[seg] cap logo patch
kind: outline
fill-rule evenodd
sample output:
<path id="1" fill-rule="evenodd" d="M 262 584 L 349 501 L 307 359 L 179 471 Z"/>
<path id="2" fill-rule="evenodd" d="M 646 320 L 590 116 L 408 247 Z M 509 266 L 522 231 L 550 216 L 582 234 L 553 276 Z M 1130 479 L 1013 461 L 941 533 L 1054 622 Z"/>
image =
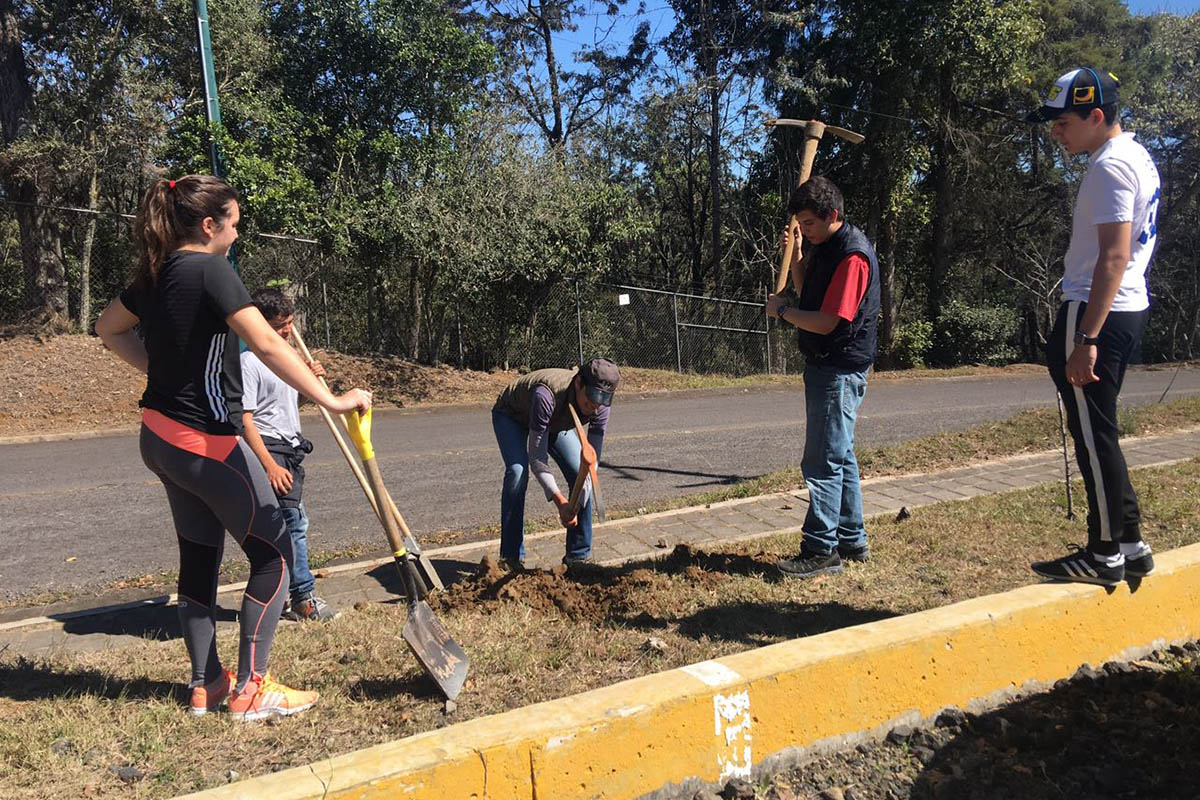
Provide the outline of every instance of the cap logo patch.
<path id="1" fill-rule="evenodd" d="M 1086 87 L 1078 87 L 1073 90 L 1073 102 L 1076 104 L 1086 104 L 1095 102 L 1095 86 L 1090 86 Z"/>
<path id="2" fill-rule="evenodd" d="M 1047 103 L 1053 101 L 1058 97 L 1062 90 L 1062 88 L 1059 84 L 1055 84 L 1050 88 L 1047 99 Z"/>

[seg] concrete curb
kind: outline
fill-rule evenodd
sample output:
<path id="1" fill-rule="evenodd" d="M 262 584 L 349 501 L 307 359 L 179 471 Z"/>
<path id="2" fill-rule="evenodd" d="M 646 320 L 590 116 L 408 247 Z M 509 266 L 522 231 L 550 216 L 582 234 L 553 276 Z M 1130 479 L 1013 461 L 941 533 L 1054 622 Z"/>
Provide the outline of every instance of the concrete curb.
<path id="1" fill-rule="evenodd" d="M 1067 584 L 1039 584 L 931 610 L 803 638 L 651 675 L 577 695 L 459 724 L 301 767 L 186 796 L 190 800 L 341 798 L 469 798 L 493 800 L 596 798 L 627 800 L 665 792 L 663 788 L 747 775 L 796 751 L 904 719 L 930 716 L 942 708 L 1068 677 L 1081 665 L 1126 657 L 1166 643 L 1200 638 L 1200 544 L 1157 555 L 1159 569 L 1141 585 L 1122 585 L 1110 593 L 1099 587 Z"/>

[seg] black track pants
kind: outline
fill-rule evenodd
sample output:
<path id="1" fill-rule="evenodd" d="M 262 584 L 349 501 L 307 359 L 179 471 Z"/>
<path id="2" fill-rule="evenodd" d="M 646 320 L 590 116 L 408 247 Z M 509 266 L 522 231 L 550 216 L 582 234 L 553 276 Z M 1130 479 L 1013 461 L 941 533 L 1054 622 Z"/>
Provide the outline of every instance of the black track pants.
<path id="1" fill-rule="evenodd" d="M 1071 386 L 1066 380 L 1065 363 L 1074 348 L 1073 338 L 1087 303 L 1068 301 L 1061 306 L 1047 346 L 1048 367 L 1065 407 L 1069 430 L 1074 440 L 1077 463 L 1085 485 L 1088 504 L 1088 549 L 1096 554 L 1111 555 L 1119 552 L 1119 543 L 1141 541 L 1138 498 L 1131 485 L 1127 466 L 1118 439 L 1117 400 L 1130 359 L 1137 352 L 1148 317 L 1148 310 L 1136 312 L 1110 312 L 1099 334 L 1098 356 L 1094 371 L 1100 380 L 1082 387 Z"/>

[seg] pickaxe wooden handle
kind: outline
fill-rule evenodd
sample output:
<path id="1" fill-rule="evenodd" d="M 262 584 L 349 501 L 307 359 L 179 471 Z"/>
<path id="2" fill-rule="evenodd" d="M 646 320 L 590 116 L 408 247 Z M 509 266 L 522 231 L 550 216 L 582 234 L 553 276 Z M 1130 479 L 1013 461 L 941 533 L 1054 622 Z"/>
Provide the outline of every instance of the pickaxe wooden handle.
<path id="1" fill-rule="evenodd" d="M 805 139 L 803 146 L 801 168 L 796 186 L 803 185 L 810 177 L 819 142 L 825 133 L 833 134 L 853 144 L 860 143 L 865 140 L 864 136 L 844 128 L 828 125 L 816 120 L 799 120 L 783 118 L 776 118 L 765 121 L 768 127 L 783 126 L 803 127 Z M 789 217 L 788 224 L 789 237 L 785 246 L 782 260 L 775 286 L 775 294 L 782 292 L 786 286 L 794 251 L 794 242 L 798 239 L 797 222 L 794 215 Z"/>
<path id="2" fill-rule="evenodd" d="M 381 509 L 367 477 L 363 472 L 329 412 L 325 408 L 318 405 L 318 410 L 359 483 L 364 494 L 381 524 L 387 526 L 383 514 L 390 513 L 403 535 L 408 552 L 418 559 L 425 577 L 436 589 L 444 590 L 444 585 L 428 557 L 422 551 L 410 531 L 386 487 L 382 488 L 386 505 L 385 509 Z M 306 346 L 297 327 L 293 325 L 292 334 L 298 350 L 307 363 L 313 361 L 311 353 Z M 318 378 L 325 385 L 324 378 Z"/>
<path id="3" fill-rule="evenodd" d="M 605 518 L 605 511 L 603 502 L 599 493 L 598 474 L 598 459 L 595 450 L 587 440 L 583 426 L 575 409 L 568 403 L 568 407 L 572 416 L 575 428 L 581 443 L 581 462 L 569 500 L 569 506 L 577 512 L 583 489 L 589 477 L 591 478 L 592 488 L 593 505 L 598 519 L 603 522 Z"/>

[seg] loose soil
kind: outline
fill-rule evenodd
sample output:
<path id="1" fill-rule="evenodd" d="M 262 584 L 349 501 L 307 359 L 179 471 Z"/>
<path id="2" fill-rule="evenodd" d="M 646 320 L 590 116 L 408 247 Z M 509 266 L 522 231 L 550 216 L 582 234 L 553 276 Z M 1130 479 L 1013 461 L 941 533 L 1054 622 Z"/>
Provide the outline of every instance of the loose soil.
<path id="1" fill-rule="evenodd" d="M 1083 522 L 1065 520 L 1061 486 L 1048 486 L 917 509 L 907 520 L 871 519 L 872 559 L 841 574 L 800 582 L 781 580 L 773 564 L 798 550 L 797 536 L 782 536 L 710 551 L 679 547 L 662 560 L 572 572 L 505 573 L 486 559 L 472 578 L 433 600 L 439 616 L 473 661 L 456 714 L 444 716 L 438 695 L 399 637 L 406 614 L 404 603 L 358 606 L 327 625 L 283 625 L 272 654 L 272 672 L 289 684 L 320 690 L 322 702 L 305 714 L 264 725 L 241 725 L 218 713 L 193 720 L 182 712 L 187 659 L 181 641 L 148 628 L 146 642 L 99 653 L 62 653 L 35 661 L 0 653 L 0 781 L 6 798 L 170 796 L 336 755 L 457 722 L 776 642 L 939 606 L 1032 583 L 1029 561 L 1060 553 L 1083 536 Z M 984 717 L 930 747 L 911 733 L 903 751 L 880 746 L 857 768 L 837 762 L 798 773 L 799 788 L 817 792 L 867 783 L 854 769 L 885 771 L 881 798 L 897 784 L 900 797 L 994 797 L 1006 784 L 987 784 L 1013 772 L 1046 788 L 1058 782 L 1064 794 L 1008 792 L 1007 797 L 1118 797 L 1126 794 L 1083 789 L 1091 769 L 1133 763 L 1122 779 L 1167 780 L 1192 774 L 1185 753 L 1196 754 L 1196 697 L 1170 685 L 1156 674 L 1152 688 L 1121 681 L 1097 684 L 1085 697 L 1068 694 L 1046 724 L 1010 721 L 1009 729 L 1043 731 L 1027 740 L 987 739 Z M 1138 470 L 1135 479 L 1143 505 L 1143 531 L 1159 552 L 1200 541 L 1200 459 L 1168 467 Z M 1162 739 L 1129 747 L 1138 762 L 1112 762 L 1098 749 L 1096 757 L 1072 762 L 1074 734 L 1091 716 L 1094 727 L 1079 737 L 1087 748 L 1098 748 L 1107 734 L 1119 749 L 1133 736 L 1160 734 L 1132 722 L 1139 703 L 1161 723 Z M 231 634 L 219 636 L 219 651 L 229 660 L 237 647 Z M 1182 797 L 1161 782 L 1162 791 L 1138 796 Z M 1069 766 L 1082 770 L 1071 784 L 1060 777 Z M 994 793 L 972 796 L 974 780 Z"/>
<path id="2" fill-rule="evenodd" d="M 720 793 L 684 793 L 679 800 L 709 800 L 714 797 L 778 800 L 1030 800 L 1149 798 L 1197 798 L 1195 773 L 1200 761 L 1200 645 L 1192 641 L 1132 662 L 1111 662 L 1098 669 L 1083 666 L 1071 679 L 1058 681 L 1050 692 L 1029 695 L 981 715 L 948 708 L 926 727 L 897 726 L 884 741 L 866 743 L 814 760 L 755 785 L 733 780 Z"/>
<path id="3" fill-rule="evenodd" d="M 137 404 L 145 385 L 145 377 L 105 350 L 97 337 L 80 334 L 29 334 L 0 331 L 0 403 L 0 437 L 53 433 L 78 433 L 126 429 L 138 424 Z M 488 372 L 456 369 L 447 365 L 429 366 L 390 356 L 355 356 L 318 348 L 312 352 L 327 368 L 330 384 L 337 392 L 356 387 L 371 388 L 382 408 L 491 402 L 518 372 L 498 370 Z M 670 371 L 628 368 L 623 369 L 622 393 L 637 393 L 761 385 L 792 385 L 800 379 L 794 375 L 761 375 L 742 378 L 678 374 Z M 1014 365 L 1003 368 L 972 367 L 938 371 L 924 370 L 881 374 L 876 378 L 901 379 L 908 377 L 1023 374 L 1044 369 L 1035 365 Z"/>
<path id="4" fill-rule="evenodd" d="M 540 613 L 558 612 L 570 620 L 598 624 L 636 618 L 645 621 L 672 610 L 664 605 L 647 610 L 646 597 L 667 596 L 674 580 L 680 577 L 696 589 L 711 590 L 721 584 L 724 574 L 762 575 L 772 570 L 778 558 L 760 552 L 752 554 L 711 553 L 679 543 L 669 555 L 648 567 L 640 564 L 625 568 L 574 567 L 569 570 L 566 566 L 511 572 L 503 568 L 490 556 L 485 556 L 471 579 L 452 585 L 446 592 L 430 596 L 431 606 L 440 611 L 474 609 L 487 614 L 502 612 L 504 604 L 515 603 Z"/>

